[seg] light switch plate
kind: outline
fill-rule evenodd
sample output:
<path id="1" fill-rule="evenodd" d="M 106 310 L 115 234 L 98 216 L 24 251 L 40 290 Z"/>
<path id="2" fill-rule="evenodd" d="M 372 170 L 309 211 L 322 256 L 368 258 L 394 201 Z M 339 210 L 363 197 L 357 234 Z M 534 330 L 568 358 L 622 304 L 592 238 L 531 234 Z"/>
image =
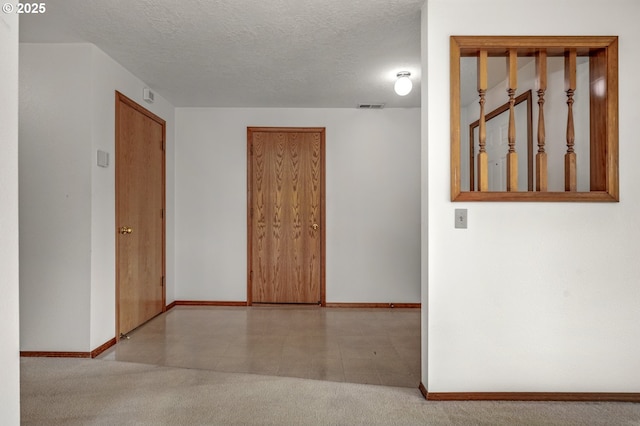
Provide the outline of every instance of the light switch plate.
<path id="1" fill-rule="evenodd" d="M 464 229 L 468 228 L 467 227 L 467 209 L 455 209 L 455 228 Z"/>
<path id="2" fill-rule="evenodd" d="M 97 165 L 100 167 L 108 167 L 109 163 L 109 153 L 98 149 L 97 154 Z"/>

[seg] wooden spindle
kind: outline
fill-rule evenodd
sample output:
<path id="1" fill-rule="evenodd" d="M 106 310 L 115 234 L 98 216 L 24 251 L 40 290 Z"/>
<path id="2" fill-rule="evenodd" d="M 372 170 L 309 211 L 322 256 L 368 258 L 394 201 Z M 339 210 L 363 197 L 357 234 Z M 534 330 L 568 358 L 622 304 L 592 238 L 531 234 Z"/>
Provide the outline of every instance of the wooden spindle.
<path id="1" fill-rule="evenodd" d="M 576 62 L 577 56 L 576 49 L 569 49 L 565 54 L 564 68 L 565 86 L 567 97 L 568 112 L 566 138 L 567 142 L 567 151 L 565 155 L 565 191 L 577 191 L 577 178 L 576 155 L 574 148 L 575 137 L 573 111 L 572 106 L 574 102 L 573 98 L 576 87 Z"/>
<path id="2" fill-rule="evenodd" d="M 517 87 L 517 53 L 516 49 L 509 49 L 507 61 L 508 86 L 507 90 L 509 97 L 509 118 L 508 139 L 507 168 L 507 191 L 518 191 L 518 156 L 515 148 L 516 138 L 515 115 L 515 94 Z"/>
<path id="3" fill-rule="evenodd" d="M 484 105 L 485 107 L 485 96 L 488 84 L 487 71 L 488 54 L 487 50 L 480 50 L 477 63 L 477 84 L 479 96 L 480 111 L 479 126 L 478 135 L 479 133 L 479 151 L 477 159 L 478 179 L 478 191 L 488 191 L 488 155 L 486 151 L 486 127 Z"/>
<path id="4" fill-rule="evenodd" d="M 539 108 L 537 133 L 538 149 L 536 156 L 536 191 L 548 191 L 548 186 L 547 154 L 545 150 L 546 135 L 545 132 L 544 106 L 545 101 L 544 97 L 547 86 L 547 55 L 546 50 L 539 50 L 536 55 L 536 82 L 538 98 L 538 104 Z"/>

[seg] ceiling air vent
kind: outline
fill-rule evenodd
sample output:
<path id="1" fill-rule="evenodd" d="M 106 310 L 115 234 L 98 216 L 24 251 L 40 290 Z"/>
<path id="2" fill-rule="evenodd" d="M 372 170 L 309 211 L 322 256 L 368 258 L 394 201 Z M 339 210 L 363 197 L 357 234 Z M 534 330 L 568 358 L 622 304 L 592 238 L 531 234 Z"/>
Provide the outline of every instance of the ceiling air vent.
<path id="1" fill-rule="evenodd" d="M 368 104 L 358 104 L 357 108 L 360 109 L 383 109 L 385 104 L 383 103 L 370 103 Z"/>

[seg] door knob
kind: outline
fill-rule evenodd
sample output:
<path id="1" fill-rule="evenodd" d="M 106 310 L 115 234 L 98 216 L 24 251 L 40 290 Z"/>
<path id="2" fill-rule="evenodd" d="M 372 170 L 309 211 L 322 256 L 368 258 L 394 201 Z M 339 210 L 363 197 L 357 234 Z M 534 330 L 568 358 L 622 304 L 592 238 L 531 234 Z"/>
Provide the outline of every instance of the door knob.
<path id="1" fill-rule="evenodd" d="M 319 225 L 315 223 L 312 225 L 312 227 L 314 230 L 318 230 L 319 229 Z"/>
<path id="2" fill-rule="evenodd" d="M 124 235 L 127 234 L 131 234 L 132 232 L 132 228 L 125 226 L 124 226 L 120 228 L 120 233 Z"/>

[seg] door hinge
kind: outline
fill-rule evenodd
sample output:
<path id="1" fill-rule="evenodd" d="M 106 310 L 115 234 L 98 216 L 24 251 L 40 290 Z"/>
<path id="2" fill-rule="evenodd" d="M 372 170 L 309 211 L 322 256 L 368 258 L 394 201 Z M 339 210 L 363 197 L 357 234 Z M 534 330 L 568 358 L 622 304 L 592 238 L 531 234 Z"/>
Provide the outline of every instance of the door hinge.
<path id="1" fill-rule="evenodd" d="M 166 210 L 162 209 L 161 210 L 161 218 L 165 219 L 164 218 L 164 211 Z"/>
<path id="2" fill-rule="evenodd" d="M 161 280 L 161 287 L 165 287 L 166 283 L 166 278 L 164 275 Z"/>
<path id="3" fill-rule="evenodd" d="M 166 142 L 163 138 L 163 140 L 161 140 L 161 147 L 162 151 L 165 151 L 166 147 Z"/>

